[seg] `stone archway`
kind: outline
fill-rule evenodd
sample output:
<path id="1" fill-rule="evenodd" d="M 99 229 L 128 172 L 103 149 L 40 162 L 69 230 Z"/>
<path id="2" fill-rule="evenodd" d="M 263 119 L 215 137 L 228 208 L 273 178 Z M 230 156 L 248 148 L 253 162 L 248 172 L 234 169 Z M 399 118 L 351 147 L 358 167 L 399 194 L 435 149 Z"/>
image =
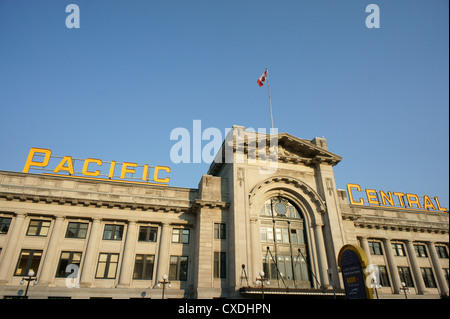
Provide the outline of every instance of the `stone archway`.
<path id="1" fill-rule="evenodd" d="M 261 224 L 259 216 L 260 209 L 264 202 L 270 198 L 278 196 L 284 197 L 290 201 L 302 211 L 305 222 L 305 234 L 308 241 L 308 253 L 311 258 L 310 262 L 313 271 L 320 280 L 320 287 L 314 284 L 318 288 L 329 287 L 327 272 L 328 267 L 327 262 L 322 227 L 323 227 L 322 214 L 326 213 L 326 208 L 325 204 L 315 190 L 301 180 L 288 176 L 275 176 L 266 179 L 257 184 L 252 190 L 249 195 L 250 218 L 252 230 L 252 247 L 253 273 L 258 273 L 259 264 L 262 258 L 261 251 L 261 243 L 259 239 L 259 228 Z"/>

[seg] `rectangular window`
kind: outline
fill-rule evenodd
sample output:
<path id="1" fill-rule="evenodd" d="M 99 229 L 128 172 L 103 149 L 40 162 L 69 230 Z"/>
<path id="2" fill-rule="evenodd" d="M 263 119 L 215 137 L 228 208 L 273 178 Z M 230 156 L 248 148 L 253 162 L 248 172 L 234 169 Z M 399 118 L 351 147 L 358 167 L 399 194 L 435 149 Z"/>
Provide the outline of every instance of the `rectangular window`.
<path id="1" fill-rule="evenodd" d="M 431 268 L 421 268 L 421 271 L 424 283 L 427 288 L 436 288 L 436 282 L 434 278 L 433 272 L 432 272 Z"/>
<path id="2" fill-rule="evenodd" d="M 400 278 L 400 282 L 404 282 L 406 285 L 406 287 L 414 287 L 414 284 L 412 279 L 411 274 L 409 267 L 398 267 L 398 270 Z"/>
<path id="3" fill-rule="evenodd" d="M 421 244 L 415 244 L 414 246 L 415 252 L 417 257 L 428 257 L 425 245 Z"/>
<path id="4" fill-rule="evenodd" d="M 172 232 L 172 242 L 175 243 L 179 243 L 188 244 L 189 242 L 190 229 L 173 229 Z"/>
<path id="5" fill-rule="evenodd" d="M 276 233 L 276 242 L 278 243 L 282 243 L 282 237 L 281 228 L 277 228 L 275 229 Z"/>
<path id="6" fill-rule="evenodd" d="M 0 217 L 0 234 L 7 234 L 7 233 L 9 229 L 10 225 L 12 219 L 10 218 Z"/>
<path id="7" fill-rule="evenodd" d="M 69 222 L 65 237 L 68 238 L 72 238 L 85 239 L 87 234 L 88 226 L 90 224 L 86 223 L 74 222 Z"/>
<path id="8" fill-rule="evenodd" d="M 386 266 L 378 266 L 379 270 L 379 273 L 380 285 L 384 287 L 390 287 L 390 282 Z"/>
<path id="9" fill-rule="evenodd" d="M 394 254 L 394 256 L 406 256 L 404 248 L 404 245 L 400 243 L 392 243 L 392 247 Z"/>
<path id="10" fill-rule="evenodd" d="M 299 229 L 297 229 L 298 243 L 302 245 L 306 244 L 305 243 L 304 236 L 304 234 L 303 230 Z"/>
<path id="11" fill-rule="evenodd" d="M 122 240 L 124 226 L 123 225 L 107 224 L 106 224 L 104 229 L 103 240 L 115 240 L 119 241 Z"/>
<path id="12" fill-rule="evenodd" d="M 59 263 L 55 277 L 59 278 L 63 277 L 67 277 L 68 275 L 72 273 L 72 271 L 66 272 L 66 269 L 69 264 L 76 265 L 78 268 L 80 265 L 82 253 L 80 252 L 72 252 L 62 251 Z"/>
<path id="13" fill-rule="evenodd" d="M 449 285 L 449 270 L 450 272 L 449 268 L 443 268 L 444 274 L 446 280 L 448 285 Z"/>
<path id="14" fill-rule="evenodd" d="M 140 241 L 149 242 L 156 242 L 157 240 L 157 234 L 158 230 L 157 227 L 141 226 L 140 225 L 139 232 L 139 236 L 138 240 Z"/>
<path id="15" fill-rule="evenodd" d="M 96 277 L 94 278 L 101 279 L 114 279 L 116 275 L 117 265 L 118 267 L 119 254 L 109 253 L 100 253 L 97 268 Z"/>
<path id="16" fill-rule="evenodd" d="M 297 231 L 295 229 L 291 229 L 291 243 L 295 245 L 299 243 L 298 242 Z"/>
<path id="17" fill-rule="evenodd" d="M 383 255 L 381 244 L 380 242 L 373 241 L 369 241 L 368 244 L 369 244 L 370 254 L 373 255 Z"/>
<path id="18" fill-rule="evenodd" d="M 261 242 L 267 242 L 267 238 L 266 227 L 260 227 L 260 236 Z"/>
<path id="19" fill-rule="evenodd" d="M 285 278 L 287 278 L 287 280 L 292 280 L 294 279 L 293 276 L 292 268 L 291 257 L 289 256 L 284 256 L 285 262 Z"/>
<path id="20" fill-rule="evenodd" d="M 286 228 L 282 228 L 282 233 L 283 243 L 289 243 L 289 230 Z"/>
<path id="21" fill-rule="evenodd" d="M 134 271 L 133 275 L 133 279 L 139 279 L 150 280 L 153 278 L 154 260 L 155 256 L 153 255 L 137 254 L 139 255 L 136 255 Z"/>
<path id="22" fill-rule="evenodd" d="M 273 227 L 267 227 L 267 241 L 270 242 L 274 242 L 274 238 Z"/>
<path id="23" fill-rule="evenodd" d="M 226 278 L 226 252 L 214 252 L 214 277 L 217 278 Z"/>
<path id="24" fill-rule="evenodd" d="M 42 250 L 29 250 L 23 249 L 21 252 L 18 262 L 16 267 L 15 276 L 27 276 L 27 275 L 30 270 L 33 270 L 36 276 L 39 266 L 42 255 Z"/>
<path id="25" fill-rule="evenodd" d="M 300 258 L 299 256 L 295 256 L 293 257 L 294 265 L 294 272 L 295 280 L 298 281 L 304 281 L 303 277 L 302 279 L 301 267 Z"/>
<path id="26" fill-rule="evenodd" d="M 217 239 L 226 239 L 226 224 L 222 223 L 215 223 L 214 226 L 214 238 Z"/>
<path id="27" fill-rule="evenodd" d="M 436 245 L 438 246 L 434 246 L 436 247 L 436 251 L 438 255 L 439 258 L 449 258 L 447 247 L 439 245 Z"/>
<path id="28" fill-rule="evenodd" d="M 169 280 L 174 280 L 185 281 L 187 280 L 188 268 L 188 257 L 186 256 L 171 256 L 170 259 L 169 276 Z"/>
<path id="29" fill-rule="evenodd" d="M 50 221 L 40 220 L 31 220 L 27 231 L 27 236 L 37 236 L 46 237 L 48 234 L 51 222 Z"/>

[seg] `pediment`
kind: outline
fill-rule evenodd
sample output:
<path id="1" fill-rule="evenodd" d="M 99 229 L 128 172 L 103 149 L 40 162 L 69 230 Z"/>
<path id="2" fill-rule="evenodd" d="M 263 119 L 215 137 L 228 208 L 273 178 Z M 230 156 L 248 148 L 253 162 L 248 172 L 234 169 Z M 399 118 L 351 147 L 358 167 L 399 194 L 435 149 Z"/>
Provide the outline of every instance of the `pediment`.
<path id="1" fill-rule="evenodd" d="M 286 133 L 281 133 L 274 135 L 246 131 L 244 127 L 240 126 L 234 126 L 223 142 L 222 145 L 208 171 L 208 174 L 217 174 L 222 168 L 224 164 L 233 162 L 239 155 L 241 159 L 245 158 L 250 162 L 258 159 L 265 160 L 277 158 L 279 162 L 298 164 L 310 165 L 323 162 L 328 163 L 334 166 L 340 162 L 342 158 L 328 150 L 325 138 L 314 138 L 313 140 L 301 139 Z M 276 144 L 272 139 L 276 136 Z"/>
<path id="2" fill-rule="evenodd" d="M 294 163 L 303 162 L 307 164 L 311 164 L 317 162 L 328 162 L 334 166 L 342 160 L 343 158 L 327 150 L 326 142 L 325 139 L 315 138 L 312 141 L 295 137 L 287 133 L 280 133 L 278 136 L 278 159 L 283 162 L 292 162 Z"/>

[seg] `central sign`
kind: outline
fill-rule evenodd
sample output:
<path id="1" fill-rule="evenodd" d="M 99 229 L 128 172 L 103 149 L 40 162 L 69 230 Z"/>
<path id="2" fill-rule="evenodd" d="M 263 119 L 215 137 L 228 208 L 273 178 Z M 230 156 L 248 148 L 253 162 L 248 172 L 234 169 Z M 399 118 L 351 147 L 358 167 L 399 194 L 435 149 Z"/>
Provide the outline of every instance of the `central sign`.
<path id="1" fill-rule="evenodd" d="M 170 173 L 170 168 L 166 166 L 149 166 L 148 164 L 140 165 L 136 163 L 127 162 L 119 163 L 115 161 L 103 161 L 99 159 L 90 158 L 84 159 L 75 159 L 70 156 L 52 156 L 52 151 L 49 149 L 35 148 L 31 148 L 23 170 L 24 173 L 28 173 L 30 169 L 34 169 L 46 171 L 52 173 L 42 173 L 43 175 L 66 176 L 90 179 L 107 180 L 134 183 L 149 184 L 167 186 L 170 178 L 166 176 L 160 176 L 166 173 Z M 75 172 L 77 161 L 82 163 L 81 172 Z M 115 175 L 117 170 L 121 175 Z M 153 169 L 153 175 L 150 174 Z M 58 163 L 55 168 L 56 161 Z"/>
<path id="2" fill-rule="evenodd" d="M 415 194 L 410 193 L 385 191 L 372 189 L 366 189 L 362 192 L 361 186 L 357 184 L 347 184 L 347 191 L 349 199 L 349 204 L 363 206 L 367 203 L 369 206 L 378 206 L 395 208 L 419 210 L 443 212 L 448 212 L 447 208 L 441 206 L 438 197 L 434 197 L 434 202 L 429 196 L 425 195 L 422 198 Z M 358 198 L 357 197 L 358 192 L 362 193 L 362 197 Z M 366 197 L 367 202 L 363 198 Z"/>

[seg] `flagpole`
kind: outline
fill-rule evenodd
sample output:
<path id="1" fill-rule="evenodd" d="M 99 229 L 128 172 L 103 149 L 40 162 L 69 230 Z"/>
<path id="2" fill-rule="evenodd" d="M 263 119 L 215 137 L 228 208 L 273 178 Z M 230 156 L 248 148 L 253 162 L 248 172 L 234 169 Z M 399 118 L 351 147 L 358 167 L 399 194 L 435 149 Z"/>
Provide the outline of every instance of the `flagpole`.
<path id="1" fill-rule="evenodd" d="M 266 67 L 267 77 L 267 81 L 268 83 L 267 83 L 269 99 L 269 103 L 270 111 L 271 120 L 272 132 L 274 127 L 273 122 L 272 108 L 271 104 L 270 89 L 270 88 L 269 84 L 268 67 Z"/>

